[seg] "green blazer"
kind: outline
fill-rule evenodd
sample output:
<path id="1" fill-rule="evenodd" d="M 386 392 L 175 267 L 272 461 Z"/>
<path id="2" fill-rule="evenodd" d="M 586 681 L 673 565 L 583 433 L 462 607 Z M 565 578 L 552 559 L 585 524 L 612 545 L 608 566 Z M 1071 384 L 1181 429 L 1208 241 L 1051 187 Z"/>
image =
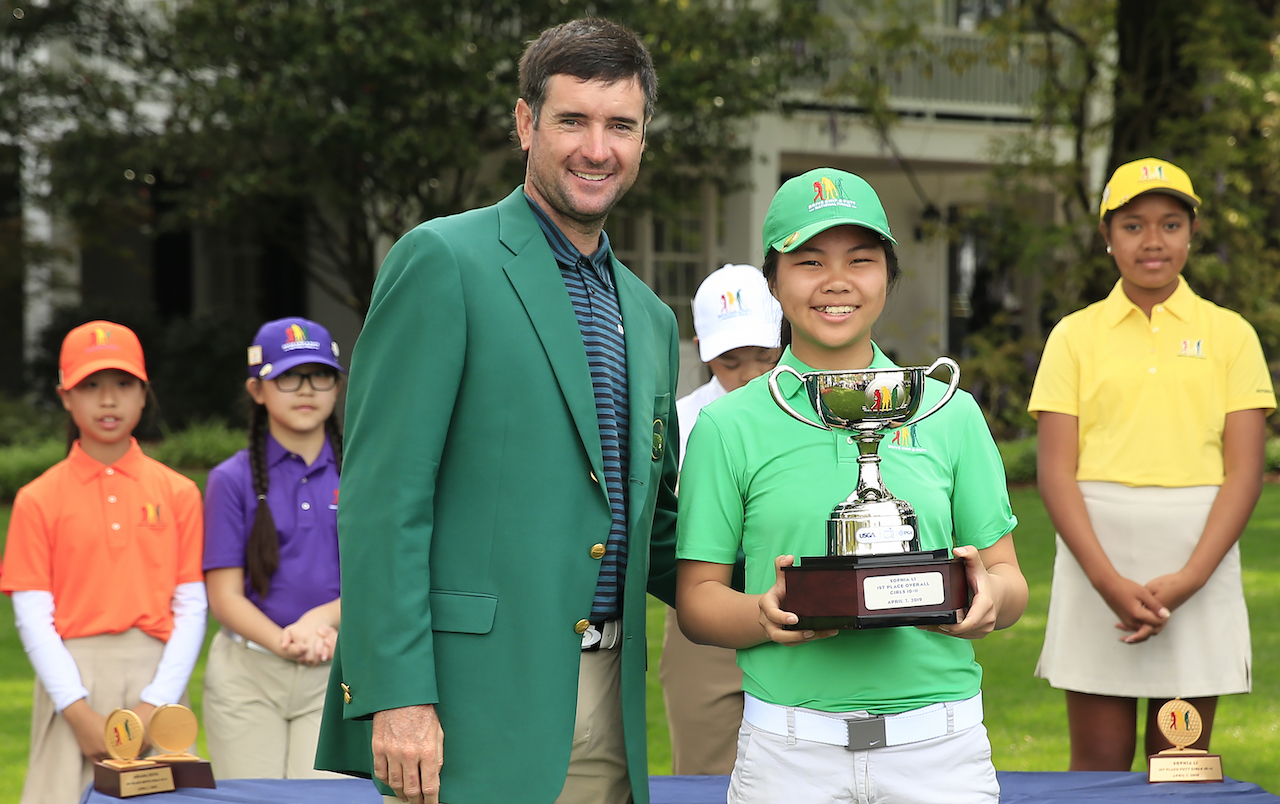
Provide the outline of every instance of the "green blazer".
<path id="1" fill-rule="evenodd" d="M 573 732 L 581 636 L 575 626 L 589 614 L 600 565 L 591 548 L 606 542 L 610 521 L 593 389 L 579 327 L 555 259 L 520 189 L 496 205 L 422 223 L 395 244 L 378 274 L 367 319 L 353 353 L 346 411 L 346 441 L 339 513 L 343 618 L 326 701 L 316 767 L 371 776 L 370 719 L 376 711 L 416 704 L 436 704 L 445 736 L 440 798 L 450 804 L 505 801 L 554 802 L 565 780 Z M 613 266 L 625 332 L 629 394 L 628 561 L 625 579 L 622 687 L 627 754 L 636 804 L 648 803 L 645 707 L 645 589 L 671 603 L 674 598 L 675 495 L 677 427 L 674 402 L 678 368 L 678 330 L 673 312 L 615 259 Z"/>

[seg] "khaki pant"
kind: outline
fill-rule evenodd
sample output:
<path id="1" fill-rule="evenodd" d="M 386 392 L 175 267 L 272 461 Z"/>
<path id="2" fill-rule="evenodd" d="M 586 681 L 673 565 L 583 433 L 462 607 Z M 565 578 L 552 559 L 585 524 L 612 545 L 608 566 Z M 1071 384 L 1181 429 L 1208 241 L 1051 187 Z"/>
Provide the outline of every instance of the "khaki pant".
<path id="1" fill-rule="evenodd" d="M 570 761 L 565 784 L 554 804 L 629 804 L 632 800 L 624 743 L 621 701 L 621 648 L 581 653 L 577 705 Z M 399 800 L 393 796 L 384 796 L 384 804 L 395 804 Z M 513 802 L 520 799 L 514 793 Z"/>
<path id="2" fill-rule="evenodd" d="M 672 751 L 672 774 L 677 775 L 727 775 L 733 770 L 743 710 L 742 674 L 736 663 L 736 651 L 729 649 L 694 644 L 678 628 L 675 610 L 668 607 L 659 676 L 663 691 Z"/>
<path id="3" fill-rule="evenodd" d="M 231 640 L 221 629 L 212 640 L 206 667 L 203 712 L 210 760 L 217 778 L 342 778 L 337 774 L 313 769 L 330 663 L 308 667 Z"/>
<path id="4" fill-rule="evenodd" d="M 120 634 L 108 634 L 64 640 L 78 667 L 82 683 L 89 692 L 87 702 L 92 709 L 105 716 L 116 708 L 137 706 L 142 689 L 152 680 L 164 648 L 163 642 L 135 628 Z M 29 765 L 21 800 L 22 804 L 75 804 L 80 801 L 83 791 L 93 781 L 93 764 L 82 754 L 71 726 L 57 711 L 51 699 L 37 678 L 34 687 Z"/>

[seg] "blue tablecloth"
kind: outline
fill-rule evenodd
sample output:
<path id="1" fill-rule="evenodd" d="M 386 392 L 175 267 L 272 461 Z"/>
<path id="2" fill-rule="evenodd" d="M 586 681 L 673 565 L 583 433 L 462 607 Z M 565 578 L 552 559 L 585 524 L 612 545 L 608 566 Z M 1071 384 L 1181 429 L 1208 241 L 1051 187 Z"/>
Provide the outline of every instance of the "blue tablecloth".
<path id="1" fill-rule="evenodd" d="M 1280 804 L 1280 796 L 1273 795 L 1254 784 L 1232 780 L 1219 784 L 1147 784 L 1143 773 L 1019 772 L 999 772 L 1003 804 L 1073 804 L 1077 802 L 1108 802 L 1157 801 L 1171 804 Z M 370 782 L 343 778 L 339 780 L 220 780 L 218 789 L 187 789 L 136 800 L 168 804 L 198 804 L 203 801 L 242 804 L 381 804 L 382 800 Z M 687 777 L 651 776 L 652 804 L 724 804 L 728 777 Z M 82 799 L 82 804 L 114 804 L 118 799 L 89 790 Z"/>
<path id="2" fill-rule="evenodd" d="M 1001 789 L 1001 804 L 1071 804 L 1075 802 L 1113 802 L 1117 804 L 1134 801 L 1164 802 L 1168 804 L 1190 804 L 1195 801 L 1210 804 L 1280 804 L 1280 798 L 1251 783 L 1229 780 L 1220 784 L 1148 784 L 1143 773 L 1023 772 L 998 772 Z M 724 804 L 728 783 L 727 777 L 656 777 L 651 777 L 652 804 Z"/>

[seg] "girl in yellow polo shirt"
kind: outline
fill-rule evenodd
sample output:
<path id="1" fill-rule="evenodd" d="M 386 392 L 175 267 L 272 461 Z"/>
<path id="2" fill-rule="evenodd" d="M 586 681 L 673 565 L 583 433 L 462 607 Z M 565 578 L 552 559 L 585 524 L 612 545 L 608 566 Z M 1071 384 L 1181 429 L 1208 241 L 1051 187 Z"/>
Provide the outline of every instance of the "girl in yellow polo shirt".
<path id="1" fill-rule="evenodd" d="M 1058 536 L 1046 639 L 1035 675 L 1066 691 L 1071 743 L 1071 770 L 1130 770 L 1136 747 L 1137 698 L 1148 698 L 1145 753 L 1170 748 L 1153 720 L 1165 699 L 1190 698 L 1205 721 L 1197 748 L 1208 748 L 1218 695 L 1250 691 L 1250 645 L 1237 542 L 1261 491 L 1266 414 L 1276 407 L 1272 384 L 1256 333 L 1242 317 L 1196 296 L 1181 277 L 1197 226 L 1199 200 L 1186 173 L 1168 162 L 1147 157 L 1118 167 L 1105 188 L 1100 209 L 1100 229 L 1121 276 L 1108 298 L 1062 319 L 1049 336 L 1028 407 L 1039 423 L 1039 487 Z"/>

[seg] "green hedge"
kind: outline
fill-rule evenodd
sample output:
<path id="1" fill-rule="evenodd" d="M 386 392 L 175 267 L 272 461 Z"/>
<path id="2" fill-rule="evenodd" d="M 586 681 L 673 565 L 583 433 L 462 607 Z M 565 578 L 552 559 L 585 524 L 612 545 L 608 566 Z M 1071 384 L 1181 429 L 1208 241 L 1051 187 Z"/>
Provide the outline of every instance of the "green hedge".
<path id="1" fill-rule="evenodd" d="M 208 470 L 248 444 L 245 431 L 228 427 L 220 422 L 193 425 L 181 432 L 172 434 L 161 442 L 143 444 L 144 452 L 170 466 L 184 470 Z M 61 438 L 47 438 L 32 444 L 18 444 L 0 448 L 0 501 L 7 502 L 12 500 L 19 488 L 28 483 L 66 455 L 65 440 Z"/>
<path id="2" fill-rule="evenodd" d="M 47 439 L 33 444 L 19 444 L 0 448 L 0 501 L 7 502 L 12 500 L 18 489 L 42 473 L 50 466 L 66 456 L 65 440 L 55 439 Z"/>
<path id="3" fill-rule="evenodd" d="M 231 428 L 220 421 L 192 425 L 181 432 L 172 434 L 162 441 L 144 445 L 144 451 L 152 457 L 172 467 L 183 469 L 210 469 L 247 445 L 247 435 L 246 430 Z"/>
<path id="4" fill-rule="evenodd" d="M 1006 478 L 1009 483 L 1022 484 L 1034 483 L 1036 479 L 1036 473 L 1037 449 L 1036 438 L 1033 436 L 1011 441 L 1001 442 L 997 444 L 1005 468 Z"/>

